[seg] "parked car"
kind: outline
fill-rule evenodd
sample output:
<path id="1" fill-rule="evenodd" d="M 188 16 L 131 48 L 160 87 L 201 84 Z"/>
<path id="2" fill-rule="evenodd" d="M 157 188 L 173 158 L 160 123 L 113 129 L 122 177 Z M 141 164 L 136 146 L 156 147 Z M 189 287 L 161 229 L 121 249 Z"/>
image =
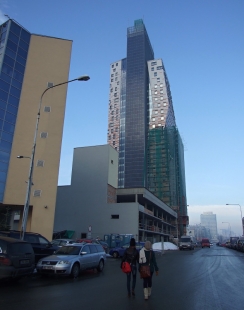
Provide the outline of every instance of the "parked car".
<path id="1" fill-rule="evenodd" d="M 76 242 L 75 240 L 71 239 L 56 239 L 52 240 L 51 244 L 54 245 L 59 246 L 57 247 L 61 247 L 68 244 L 72 244 Z"/>
<path id="2" fill-rule="evenodd" d="M 237 242 L 236 249 L 239 251 L 244 252 L 244 239 L 240 238 Z"/>
<path id="3" fill-rule="evenodd" d="M 109 252 L 109 254 L 115 258 L 121 257 L 123 256 L 125 251 L 130 245 L 128 242 L 127 244 L 126 244 L 121 247 L 116 247 L 112 248 Z M 136 248 L 139 252 L 140 250 L 143 246 L 144 246 L 145 242 L 136 242 Z"/>
<path id="4" fill-rule="evenodd" d="M 9 278 L 13 278 L 17 279 L 22 277 L 33 273 L 35 266 L 35 255 L 32 247 L 30 243 L 12 238 L 8 237 L 0 236 L 0 279 Z"/>
<path id="5" fill-rule="evenodd" d="M 76 239 L 76 241 L 74 242 L 79 243 L 95 243 L 95 240 L 93 239 L 88 239 L 84 238 L 82 239 Z"/>
<path id="6" fill-rule="evenodd" d="M 104 249 L 105 253 L 108 253 L 109 251 L 109 247 L 107 243 L 101 240 L 96 240 L 96 243 L 101 244 Z"/>
<path id="7" fill-rule="evenodd" d="M 58 246 L 50 243 L 46 238 L 41 235 L 37 233 L 27 232 L 25 232 L 24 236 L 24 240 L 28 242 L 32 245 L 35 255 L 35 263 L 37 263 L 39 259 L 40 259 L 51 254 L 58 249 Z M 13 238 L 20 239 L 20 231 L 12 230 L 8 231 L 0 231 L 0 236 L 5 236 Z"/>
<path id="8" fill-rule="evenodd" d="M 209 239 L 205 238 L 203 238 L 201 242 L 201 244 L 202 248 L 207 247 L 211 248 L 210 247 L 210 244 Z"/>
<path id="9" fill-rule="evenodd" d="M 106 254 L 103 248 L 100 244 L 84 243 L 74 243 L 62 247 L 58 249 L 54 255 L 43 258 L 39 261 L 36 267 L 38 273 L 42 274 L 63 275 L 69 275 L 75 278 L 78 276 L 81 270 L 92 269 L 96 268 L 99 272 L 103 270 L 106 259 Z"/>

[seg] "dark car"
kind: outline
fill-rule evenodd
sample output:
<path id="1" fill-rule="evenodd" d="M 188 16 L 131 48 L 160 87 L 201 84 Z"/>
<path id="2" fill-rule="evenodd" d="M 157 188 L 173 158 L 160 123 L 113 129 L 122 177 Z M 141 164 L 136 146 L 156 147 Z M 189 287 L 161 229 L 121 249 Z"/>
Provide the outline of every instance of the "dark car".
<path id="1" fill-rule="evenodd" d="M 46 256 L 52 255 L 59 247 L 56 245 L 52 245 L 46 238 L 41 235 L 37 233 L 27 232 L 25 232 L 24 236 L 24 240 L 30 243 L 31 244 L 35 254 L 35 263 L 37 263 L 39 259 L 40 259 Z M 13 238 L 20 239 L 20 231 L 11 230 L 9 231 L 0 231 L 0 236 L 4 236 Z"/>
<path id="2" fill-rule="evenodd" d="M 105 253 L 108 253 L 109 251 L 109 247 L 107 243 L 101 240 L 96 240 L 96 244 L 97 243 L 101 244 L 104 249 Z"/>
<path id="3" fill-rule="evenodd" d="M 121 247 L 116 247 L 112 248 L 109 252 L 109 254 L 115 258 L 121 257 L 123 256 L 125 251 L 130 245 L 128 242 L 127 244 L 126 244 Z M 141 250 L 145 243 L 146 242 L 136 242 L 136 248 L 139 252 Z"/>
<path id="4" fill-rule="evenodd" d="M 76 242 L 75 240 L 71 239 L 67 239 L 63 238 L 65 239 L 56 239 L 52 240 L 51 244 L 56 246 L 61 247 L 65 245 L 72 244 Z"/>
<path id="5" fill-rule="evenodd" d="M 0 236 L 0 279 L 11 278 L 20 278 L 24 276 L 32 274 L 34 270 L 35 266 L 35 255 L 32 247 L 30 243 L 20 240 L 13 238 L 8 237 Z"/>

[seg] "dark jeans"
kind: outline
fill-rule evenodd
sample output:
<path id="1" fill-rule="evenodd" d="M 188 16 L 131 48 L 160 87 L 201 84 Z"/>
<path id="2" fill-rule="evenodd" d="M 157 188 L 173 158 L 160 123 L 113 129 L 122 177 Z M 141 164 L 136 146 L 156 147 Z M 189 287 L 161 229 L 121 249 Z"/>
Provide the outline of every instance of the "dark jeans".
<path id="1" fill-rule="evenodd" d="M 129 273 L 127 273 L 127 289 L 129 294 L 131 291 L 131 284 L 130 286 L 131 280 L 131 275 L 132 277 L 132 290 L 134 291 L 136 284 L 136 275 L 137 269 L 136 271 L 136 266 L 132 265 L 131 268 L 131 272 Z"/>
<path id="2" fill-rule="evenodd" d="M 147 278 L 143 278 L 143 288 L 147 288 L 150 287 L 151 289 L 152 285 L 152 280 L 153 272 L 152 272 L 150 277 Z"/>

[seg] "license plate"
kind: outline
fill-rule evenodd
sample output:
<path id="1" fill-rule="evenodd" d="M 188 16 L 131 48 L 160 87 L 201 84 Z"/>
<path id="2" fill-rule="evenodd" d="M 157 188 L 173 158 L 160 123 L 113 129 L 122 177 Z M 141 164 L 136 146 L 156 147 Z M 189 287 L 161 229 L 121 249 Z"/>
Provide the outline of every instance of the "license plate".
<path id="1" fill-rule="evenodd" d="M 53 266 L 43 266 L 43 269 L 53 269 Z"/>
<path id="2" fill-rule="evenodd" d="M 30 262 L 30 260 L 21 260 L 20 263 L 22 265 L 31 263 Z"/>

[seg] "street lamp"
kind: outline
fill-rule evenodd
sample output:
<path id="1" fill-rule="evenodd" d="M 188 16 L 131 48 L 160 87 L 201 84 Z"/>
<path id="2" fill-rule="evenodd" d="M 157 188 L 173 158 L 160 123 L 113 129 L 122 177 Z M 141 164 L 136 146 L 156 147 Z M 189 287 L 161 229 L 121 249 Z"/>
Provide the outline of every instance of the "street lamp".
<path id="1" fill-rule="evenodd" d="M 243 227 L 244 229 L 243 224 L 243 220 L 242 213 L 242 209 L 240 204 L 225 204 L 228 205 L 238 205 L 240 208 L 241 218 L 242 232 L 242 237 L 244 234 L 244 230 Z"/>
<path id="2" fill-rule="evenodd" d="M 32 184 L 32 180 L 34 161 L 36 147 L 36 143 L 38 128 L 40 118 L 40 114 L 42 103 L 42 99 L 45 93 L 50 89 L 75 81 L 87 81 L 91 78 L 87 75 L 84 75 L 72 80 L 71 80 L 48 87 L 44 90 L 40 98 L 39 106 L 37 116 L 35 131 L 31 157 L 24 156 L 20 155 L 16 157 L 19 158 L 30 158 L 30 164 L 28 180 L 27 185 L 26 195 L 23 213 L 21 228 L 21 239 L 24 240 L 24 235 L 26 230 L 26 226 L 28 217 L 29 205 L 31 188 Z"/>
<path id="3" fill-rule="evenodd" d="M 229 225 L 229 238 L 231 235 L 231 227 L 229 222 L 221 222 L 224 223 L 228 223 Z"/>

